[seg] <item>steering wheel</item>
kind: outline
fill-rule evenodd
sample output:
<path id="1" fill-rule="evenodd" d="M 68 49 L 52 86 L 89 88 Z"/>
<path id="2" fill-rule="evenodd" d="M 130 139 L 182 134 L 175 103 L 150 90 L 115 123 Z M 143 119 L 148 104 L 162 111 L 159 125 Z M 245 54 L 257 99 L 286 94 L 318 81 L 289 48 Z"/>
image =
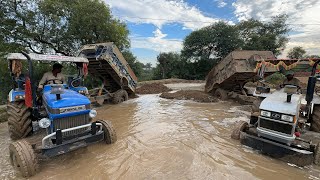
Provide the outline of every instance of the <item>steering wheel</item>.
<path id="1" fill-rule="evenodd" d="M 46 81 L 45 84 L 45 85 L 50 84 L 64 84 L 62 83 L 64 82 L 59 79 L 50 79 Z"/>

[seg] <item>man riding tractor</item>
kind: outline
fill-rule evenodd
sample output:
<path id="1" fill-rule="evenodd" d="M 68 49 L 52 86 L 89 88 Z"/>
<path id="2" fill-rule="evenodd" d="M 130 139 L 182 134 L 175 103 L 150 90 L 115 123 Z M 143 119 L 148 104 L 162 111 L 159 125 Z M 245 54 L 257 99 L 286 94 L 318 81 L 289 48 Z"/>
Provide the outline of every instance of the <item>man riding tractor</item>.
<path id="1" fill-rule="evenodd" d="M 44 85 L 49 84 L 64 84 L 65 82 L 65 78 L 61 71 L 63 67 L 61 64 L 57 63 L 56 62 L 53 66 L 52 71 L 46 72 L 43 76 L 39 83 L 38 90 L 39 91 L 41 91 L 42 90 Z"/>
<path id="2" fill-rule="evenodd" d="M 294 72 L 292 71 L 288 71 L 286 74 L 286 78 L 280 86 L 280 88 L 284 88 L 286 84 L 287 85 L 293 85 L 299 88 L 298 89 L 300 88 L 300 81 L 296 78 L 294 76 Z"/>

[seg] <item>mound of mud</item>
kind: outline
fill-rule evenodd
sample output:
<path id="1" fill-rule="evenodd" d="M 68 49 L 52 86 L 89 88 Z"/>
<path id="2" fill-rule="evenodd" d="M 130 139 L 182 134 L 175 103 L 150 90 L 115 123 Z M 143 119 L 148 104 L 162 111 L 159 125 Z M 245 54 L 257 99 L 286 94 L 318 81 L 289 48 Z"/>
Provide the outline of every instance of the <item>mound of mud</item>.
<path id="1" fill-rule="evenodd" d="M 192 100 L 198 102 L 208 103 L 213 102 L 217 102 L 217 99 L 214 97 L 201 91 L 195 90 L 182 90 L 172 93 L 170 93 L 166 92 L 161 94 L 160 97 L 168 99 L 189 100 Z"/>
<path id="2" fill-rule="evenodd" d="M 155 94 L 171 91 L 171 89 L 160 83 L 155 83 L 151 84 L 145 84 L 140 87 L 136 89 L 136 93 L 139 94 Z"/>

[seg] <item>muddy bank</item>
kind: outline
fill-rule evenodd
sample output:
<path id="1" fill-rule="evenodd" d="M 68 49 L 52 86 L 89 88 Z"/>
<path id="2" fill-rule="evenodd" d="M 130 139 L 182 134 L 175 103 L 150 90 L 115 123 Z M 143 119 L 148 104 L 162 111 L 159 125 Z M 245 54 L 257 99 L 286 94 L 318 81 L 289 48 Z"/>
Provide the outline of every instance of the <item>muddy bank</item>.
<path id="1" fill-rule="evenodd" d="M 170 79 L 163 79 L 159 80 L 143 81 L 138 83 L 138 86 L 143 86 L 141 85 L 148 84 L 159 83 L 163 84 L 178 83 L 203 83 L 206 81 L 202 80 L 188 80 L 182 79 L 172 78 Z"/>
<path id="2" fill-rule="evenodd" d="M 167 92 L 171 91 L 171 89 L 164 85 L 160 83 L 153 83 L 151 84 L 145 84 L 140 87 L 136 89 L 136 93 L 139 94 L 157 94 L 165 92 Z"/>
<path id="3" fill-rule="evenodd" d="M 208 103 L 213 102 L 217 102 L 217 99 L 214 97 L 201 91 L 195 90 L 181 90 L 173 93 L 167 92 L 161 94 L 160 97 L 168 99 L 188 100 L 192 100 L 198 102 Z"/>

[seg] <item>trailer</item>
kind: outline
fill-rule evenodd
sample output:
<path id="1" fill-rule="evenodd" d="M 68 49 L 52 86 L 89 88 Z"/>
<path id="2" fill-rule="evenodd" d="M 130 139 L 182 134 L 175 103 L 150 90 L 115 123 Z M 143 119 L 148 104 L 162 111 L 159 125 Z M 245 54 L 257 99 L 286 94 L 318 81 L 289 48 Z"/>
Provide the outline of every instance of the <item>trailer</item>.
<path id="1" fill-rule="evenodd" d="M 233 94 L 238 94 L 246 96 L 248 94 L 248 90 L 243 87 L 247 82 L 256 80 L 260 74 L 260 78 L 263 78 L 262 75 L 267 76 L 273 73 L 278 71 L 276 67 L 269 67 L 263 68 L 263 72 L 257 72 L 257 67 L 258 63 L 271 59 L 276 59 L 274 55 L 271 51 L 252 51 L 243 50 L 239 51 L 234 51 L 229 54 L 215 66 L 212 69 L 209 73 L 206 78 L 205 90 L 207 93 L 211 93 L 223 100 L 229 98 L 233 91 Z"/>
<path id="2" fill-rule="evenodd" d="M 111 99 L 113 103 L 120 103 L 127 100 L 129 95 L 134 95 L 137 84 L 137 78 L 127 62 L 118 48 L 111 42 L 107 42 L 109 43 L 89 44 L 83 46 L 80 50 L 79 56 L 87 58 L 89 61 L 88 70 L 89 74 L 100 79 L 104 83 L 102 83 L 101 87 L 95 89 L 89 90 L 89 95 L 91 102 L 96 103 L 100 105 L 106 100 Z"/>

